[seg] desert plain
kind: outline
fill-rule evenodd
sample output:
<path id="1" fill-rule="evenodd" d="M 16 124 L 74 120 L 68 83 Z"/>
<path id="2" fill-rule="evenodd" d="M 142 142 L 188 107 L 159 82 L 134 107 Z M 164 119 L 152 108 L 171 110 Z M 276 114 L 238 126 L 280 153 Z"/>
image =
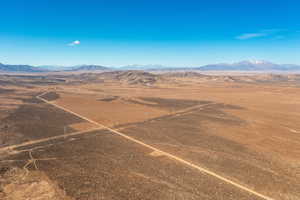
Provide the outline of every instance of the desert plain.
<path id="1" fill-rule="evenodd" d="M 162 73 L 152 73 L 136 71 L 70 74 L 34 74 L 28 75 L 0 74 L 0 199 L 17 199 L 24 196 L 30 199 L 35 199 L 32 191 L 39 191 L 39 197 L 53 199 L 80 199 L 84 200 L 113 199 L 154 199 L 173 200 L 177 199 L 246 200 L 295 200 L 300 199 L 300 75 L 287 74 L 283 75 L 261 74 L 255 75 L 205 75 L 194 72 Z"/>

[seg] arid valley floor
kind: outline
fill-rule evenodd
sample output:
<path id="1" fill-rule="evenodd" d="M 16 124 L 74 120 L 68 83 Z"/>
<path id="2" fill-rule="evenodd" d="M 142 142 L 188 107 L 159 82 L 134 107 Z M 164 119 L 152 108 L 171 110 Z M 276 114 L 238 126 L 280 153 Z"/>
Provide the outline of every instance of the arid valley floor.
<path id="1" fill-rule="evenodd" d="M 24 75 L 0 75 L 0 199 L 17 199 L 23 197 L 30 199 L 78 199 L 82 200 L 115 199 L 145 199 L 179 200 L 183 199 L 208 200 L 300 200 L 300 75 L 241 75 L 231 76 L 203 75 L 192 72 L 185 72 L 158 74 L 134 71 L 115 72 L 72 74 Z"/>

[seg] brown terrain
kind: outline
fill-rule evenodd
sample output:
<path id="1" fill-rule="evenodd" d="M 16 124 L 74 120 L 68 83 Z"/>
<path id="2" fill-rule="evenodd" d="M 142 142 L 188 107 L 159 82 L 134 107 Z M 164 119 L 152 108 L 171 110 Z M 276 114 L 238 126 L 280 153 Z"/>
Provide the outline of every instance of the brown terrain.
<path id="1" fill-rule="evenodd" d="M 268 74 L 246 75 L 205 75 L 194 72 L 170 72 L 154 74 L 140 71 L 118 71 L 98 73 L 31 75 L 0 75 L 0 199 L 80 199 L 84 200 L 113 199 L 151 199 L 256 200 L 300 200 L 300 75 L 278 75 Z"/>

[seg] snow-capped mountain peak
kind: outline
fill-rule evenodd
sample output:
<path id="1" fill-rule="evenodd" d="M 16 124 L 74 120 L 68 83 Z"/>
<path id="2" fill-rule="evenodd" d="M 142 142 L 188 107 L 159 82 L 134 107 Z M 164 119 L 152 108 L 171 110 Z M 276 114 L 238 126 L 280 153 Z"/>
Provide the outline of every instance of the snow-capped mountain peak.
<path id="1" fill-rule="evenodd" d="M 242 61 L 235 64 L 244 64 L 259 65 L 272 65 L 274 64 L 268 61 L 262 60 L 257 60 L 253 59 L 251 60 Z"/>

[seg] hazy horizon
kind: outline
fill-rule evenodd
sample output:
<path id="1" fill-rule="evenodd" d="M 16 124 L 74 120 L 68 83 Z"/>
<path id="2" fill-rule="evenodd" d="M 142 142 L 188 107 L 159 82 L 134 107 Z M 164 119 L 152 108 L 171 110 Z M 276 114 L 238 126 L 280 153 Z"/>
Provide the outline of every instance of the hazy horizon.
<path id="1" fill-rule="evenodd" d="M 271 61 L 263 60 L 251 59 L 247 59 L 249 60 L 243 60 L 231 62 L 208 63 L 202 65 L 192 66 L 185 65 L 179 66 L 167 65 L 163 65 L 158 63 L 142 64 L 136 63 L 132 64 L 114 65 L 107 65 L 91 63 L 86 63 L 70 65 L 59 65 L 55 64 L 55 65 L 48 64 L 34 65 L 23 63 L 4 63 L 0 61 L 0 64 L 9 65 L 28 65 L 36 67 L 46 67 L 47 69 L 51 69 L 51 67 L 56 68 L 69 68 L 83 66 L 87 66 L 91 65 L 107 67 L 112 68 L 116 68 L 116 69 L 124 67 L 139 67 L 137 66 L 144 67 L 149 67 L 154 66 L 152 67 L 158 68 L 158 66 L 164 67 L 177 68 L 193 68 L 200 67 L 204 66 L 209 65 L 232 64 L 236 64 L 244 62 L 249 62 L 253 64 L 259 64 L 254 62 L 265 62 L 270 64 L 281 65 L 297 65 L 299 64 L 291 63 L 276 63 Z"/>

